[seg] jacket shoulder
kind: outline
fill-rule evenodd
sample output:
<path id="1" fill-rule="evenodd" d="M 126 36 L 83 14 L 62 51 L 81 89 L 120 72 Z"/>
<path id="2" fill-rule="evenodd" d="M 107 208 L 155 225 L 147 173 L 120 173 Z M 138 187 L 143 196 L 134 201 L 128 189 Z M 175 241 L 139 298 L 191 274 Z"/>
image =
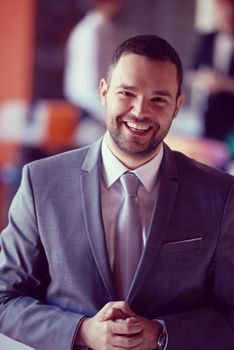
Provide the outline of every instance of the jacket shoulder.
<path id="1" fill-rule="evenodd" d="M 185 181 L 193 181 L 195 184 L 196 182 L 207 183 L 217 185 L 220 183 L 220 185 L 226 185 L 224 184 L 230 185 L 234 184 L 234 176 L 231 175 L 215 168 L 195 160 L 181 153 L 176 151 L 172 151 L 176 164 L 179 175 L 179 177 Z"/>
<path id="2" fill-rule="evenodd" d="M 79 168 L 82 164 L 87 153 L 89 149 L 89 147 L 84 147 L 84 148 L 72 150 L 45 158 L 29 163 L 28 165 L 30 172 L 37 172 L 66 170 L 74 168 L 74 167 Z"/>

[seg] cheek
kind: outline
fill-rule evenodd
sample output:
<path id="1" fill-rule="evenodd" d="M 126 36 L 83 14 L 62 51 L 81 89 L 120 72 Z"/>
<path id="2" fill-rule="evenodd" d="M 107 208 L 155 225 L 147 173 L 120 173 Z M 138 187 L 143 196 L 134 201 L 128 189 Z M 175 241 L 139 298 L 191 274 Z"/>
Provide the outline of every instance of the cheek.
<path id="1" fill-rule="evenodd" d="M 131 109 L 131 105 L 130 105 L 129 101 L 119 99 L 115 98 L 115 99 L 110 100 L 107 105 L 108 107 L 108 111 L 113 115 L 120 115 L 126 113 Z"/>
<path id="2" fill-rule="evenodd" d="M 159 106 L 154 106 L 151 111 L 157 118 L 161 119 L 165 119 L 165 115 L 166 116 L 170 114 L 170 109 L 169 107 L 161 106 L 157 105 Z"/>
<path id="3" fill-rule="evenodd" d="M 169 107 L 167 108 L 157 108 L 157 110 L 154 110 L 154 114 L 155 118 L 159 124 L 164 125 L 168 125 L 169 122 L 170 124 L 174 117 L 174 109 L 173 109 Z"/>

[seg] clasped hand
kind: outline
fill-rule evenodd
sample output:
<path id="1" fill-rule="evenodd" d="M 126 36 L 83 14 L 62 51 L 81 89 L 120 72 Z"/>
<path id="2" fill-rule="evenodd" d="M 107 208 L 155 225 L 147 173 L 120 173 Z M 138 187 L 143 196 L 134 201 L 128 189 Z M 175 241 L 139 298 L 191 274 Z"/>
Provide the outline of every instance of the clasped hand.
<path id="1" fill-rule="evenodd" d="M 147 319 L 137 315 L 131 310 L 127 302 L 123 301 L 119 301 L 117 302 L 110 302 L 103 307 L 96 315 L 91 318 L 85 318 L 80 327 L 75 341 L 77 345 L 86 346 L 94 350 L 128 349 L 141 350 L 148 350 L 156 348 L 156 341 L 161 330 L 161 324 Z"/>

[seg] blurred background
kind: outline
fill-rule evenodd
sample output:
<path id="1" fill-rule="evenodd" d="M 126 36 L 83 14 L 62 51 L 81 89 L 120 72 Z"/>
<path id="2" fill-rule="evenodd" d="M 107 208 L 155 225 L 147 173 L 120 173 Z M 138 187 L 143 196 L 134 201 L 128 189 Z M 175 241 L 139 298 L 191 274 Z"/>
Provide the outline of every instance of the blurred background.
<path id="1" fill-rule="evenodd" d="M 234 149 L 233 126 L 234 66 L 233 51 L 234 5 L 232 0 L 113 0 L 98 1 L 90 0 L 0 0 L 0 193 L 0 230 L 7 224 L 7 214 L 11 200 L 20 183 L 22 166 L 30 161 L 82 146 L 97 139 L 105 130 L 104 115 L 99 103 L 98 90 L 98 80 L 105 74 L 106 62 L 115 46 L 128 37 L 137 34 L 157 34 L 162 36 L 174 46 L 181 56 L 185 71 L 184 90 L 187 96 L 186 102 L 166 141 L 171 148 L 179 150 L 194 158 L 227 172 L 233 173 L 233 157 Z M 221 25 L 230 22 L 230 27 Z"/>
<path id="2" fill-rule="evenodd" d="M 98 89 L 99 79 L 104 76 L 110 55 L 115 47 L 127 37 L 139 34 L 157 34 L 162 36 L 174 46 L 182 58 L 185 72 L 184 87 L 186 102 L 166 139 L 169 146 L 205 163 L 234 175 L 234 15 L 234 0 L 64 0 L 0 0 L 0 189 L 0 231 L 6 226 L 9 207 L 13 197 L 19 186 L 23 165 L 31 161 L 85 145 L 96 139 L 105 132 L 104 114 L 100 104 Z M 1 350 L 30 349 L 0 334 Z"/>

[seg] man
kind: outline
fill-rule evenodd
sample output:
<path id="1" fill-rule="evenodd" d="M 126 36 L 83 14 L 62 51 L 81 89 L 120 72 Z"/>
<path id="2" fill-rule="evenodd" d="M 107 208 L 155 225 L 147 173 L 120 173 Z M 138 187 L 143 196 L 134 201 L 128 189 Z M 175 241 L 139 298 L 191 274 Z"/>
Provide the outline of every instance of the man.
<path id="1" fill-rule="evenodd" d="M 217 30 L 208 34 L 201 36 L 199 42 L 194 64 L 194 71 L 189 74 L 188 81 L 193 89 L 192 94 L 195 105 L 201 112 L 204 118 L 204 135 L 207 137 L 220 140 L 225 141 L 234 128 L 234 106 L 233 102 L 234 96 L 234 0 L 214 0 L 214 7 L 216 19 Z"/>
<path id="2" fill-rule="evenodd" d="M 111 56 L 114 50 L 119 42 L 117 32 L 117 23 L 116 19 L 124 12 L 125 4 L 124 0 L 95 0 L 91 8 L 82 19 L 74 28 L 69 36 L 66 47 L 66 59 L 64 73 L 64 94 L 69 101 L 76 105 L 84 111 L 86 118 L 81 124 L 84 124 L 93 122 L 93 128 L 102 131 L 101 126 L 105 126 L 104 112 L 100 103 L 99 92 L 99 84 L 100 80 L 106 73 Z M 81 134 L 79 139 L 83 139 Z"/>
<path id="3" fill-rule="evenodd" d="M 234 345 L 233 319 L 234 289 L 233 271 L 234 267 L 234 181 L 233 177 L 201 164 L 169 149 L 163 141 L 184 100 L 181 88 L 183 72 L 181 62 L 175 50 L 162 38 L 155 36 L 138 36 L 123 42 L 113 55 L 106 81 L 101 79 L 101 97 L 106 112 L 107 132 L 103 139 L 88 147 L 32 163 L 25 167 L 21 186 L 12 204 L 9 217 L 9 225 L 2 234 L 2 248 L 0 270 L 0 332 L 40 350 L 51 349 L 65 350 L 74 348 L 109 349 L 158 349 L 177 350 L 232 349 Z M 135 180 L 137 176 L 140 181 L 137 195 L 122 194 L 121 185 L 125 177 Z M 120 229 L 122 211 L 121 200 L 129 214 L 124 228 Z M 141 250 L 132 275 L 129 268 L 138 254 L 138 239 L 141 244 Z M 125 245 L 118 249 L 129 233 L 127 253 Z M 129 226 L 133 206 L 138 211 Z M 136 236 L 141 222 L 140 239 Z"/>
<path id="4" fill-rule="evenodd" d="M 82 146 L 92 142 L 102 135 L 105 131 L 105 121 L 103 108 L 100 103 L 99 90 L 99 83 L 101 78 L 105 75 L 111 56 L 119 41 L 117 33 L 117 20 L 126 6 L 124 0 L 95 0 L 90 10 L 86 13 L 84 17 L 74 28 L 69 36 L 66 47 L 66 57 L 64 71 L 64 93 L 68 101 L 77 106 L 81 111 L 81 119 L 77 137 L 78 144 Z"/>

